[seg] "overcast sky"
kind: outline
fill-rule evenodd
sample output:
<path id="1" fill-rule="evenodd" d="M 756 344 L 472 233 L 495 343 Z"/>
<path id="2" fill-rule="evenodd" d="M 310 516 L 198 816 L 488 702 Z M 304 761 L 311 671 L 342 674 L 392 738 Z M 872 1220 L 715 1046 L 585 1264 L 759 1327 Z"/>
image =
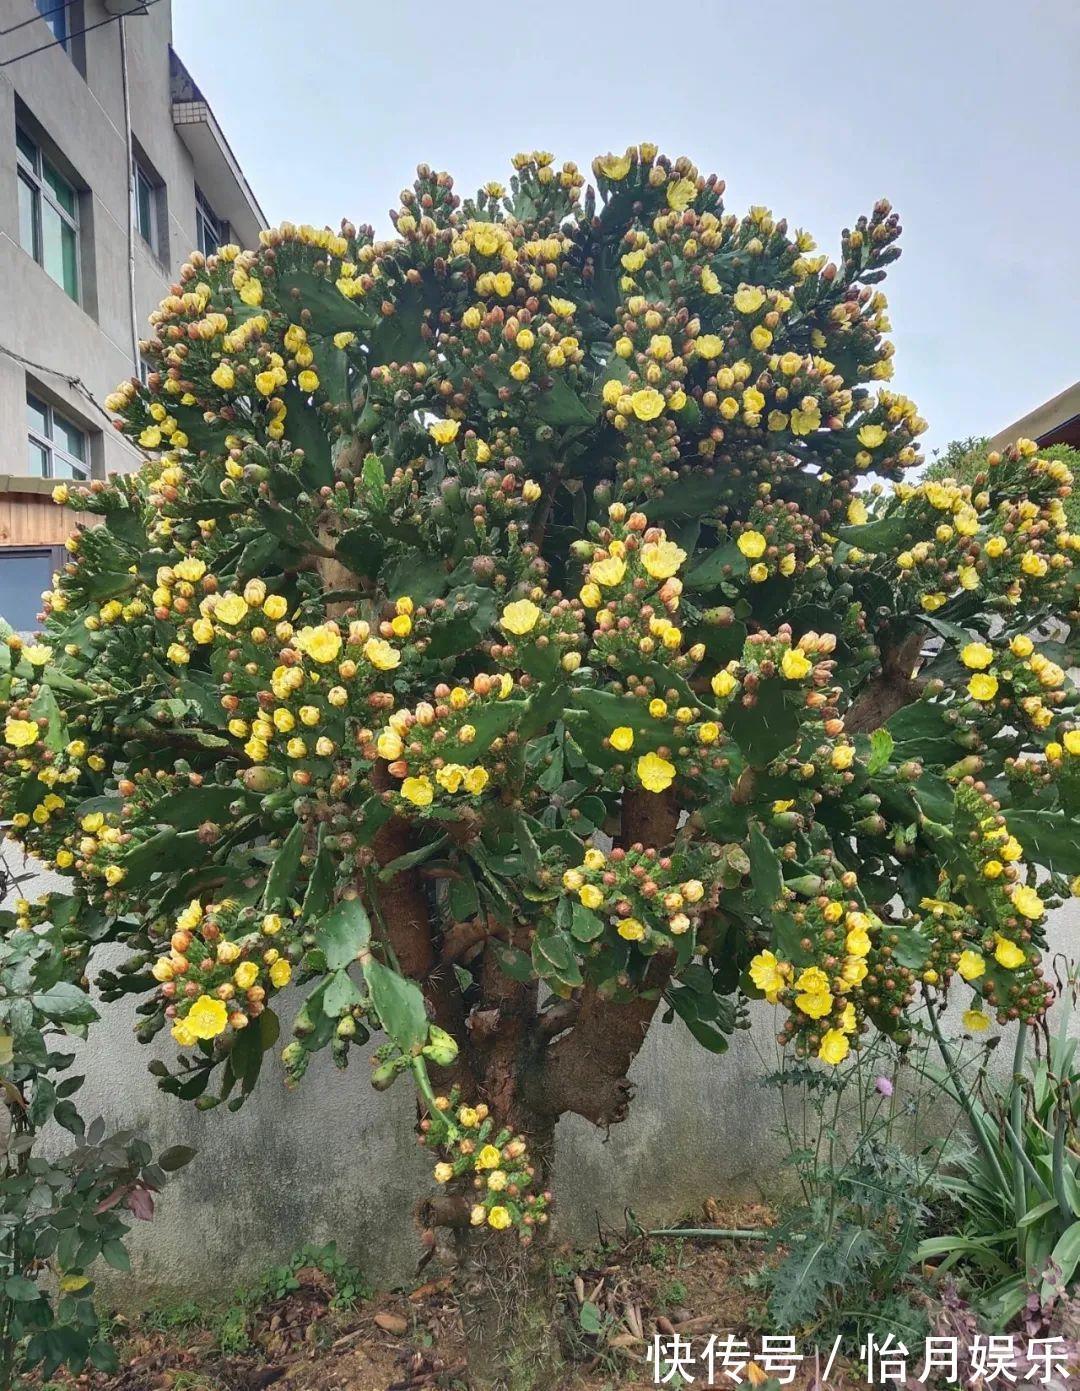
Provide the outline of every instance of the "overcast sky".
<path id="1" fill-rule="evenodd" d="M 904 253 L 886 283 L 897 350 L 894 387 L 913 397 L 930 423 L 927 448 L 973 433 L 992 434 L 1080 378 L 1080 8 L 1076 0 L 795 0 L 660 3 L 656 0 L 547 0 L 538 4 L 356 0 L 265 0 L 244 11 L 223 10 L 219 0 L 174 0 L 174 43 L 212 106 L 268 218 L 337 225 L 343 215 L 389 232 L 387 212 L 422 160 L 453 173 L 459 194 L 509 174 L 509 157 L 519 149 L 545 148 L 588 169 L 592 155 L 648 138 L 726 179 L 729 211 L 762 202 L 836 253 L 841 228 L 886 195 L 902 215 Z"/>

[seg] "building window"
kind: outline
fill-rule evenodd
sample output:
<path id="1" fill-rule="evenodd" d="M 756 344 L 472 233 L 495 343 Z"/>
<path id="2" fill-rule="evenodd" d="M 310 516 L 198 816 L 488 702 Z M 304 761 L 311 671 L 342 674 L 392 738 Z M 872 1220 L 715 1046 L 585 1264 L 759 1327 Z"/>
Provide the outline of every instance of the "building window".
<path id="1" fill-rule="evenodd" d="M 67 557 L 63 548 L 55 546 L 37 546 L 33 547 L 0 547 L 0 615 L 16 632 L 25 633 L 35 631 L 39 627 L 38 614 L 42 607 L 41 594 L 52 587 L 53 574 L 60 571 Z"/>
<path id="2" fill-rule="evenodd" d="M 162 185 L 140 161 L 136 160 L 134 164 L 134 204 L 136 228 L 155 255 L 161 257 L 161 227 L 160 202 L 162 195 Z"/>
<path id="3" fill-rule="evenodd" d="M 39 144 L 21 127 L 16 127 L 20 242 L 22 246 L 75 301 L 79 301 L 79 231 L 77 191 L 44 154 Z"/>
<path id="4" fill-rule="evenodd" d="M 37 8 L 57 41 L 66 48 L 68 41 L 68 6 L 71 0 L 36 0 Z"/>
<path id="5" fill-rule="evenodd" d="M 86 433 L 67 419 L 50 405 L 28 392 L 26 399 L 28 434 L 28 473 L 34 477 L 84 480 L 89 474 L 89 453 Z"/>
<path id="6" fill-rule="evenodd" d="M 200 190 L 196 187 L 196 211 L 197 245 L 199 252 L 208 257 L 216 253 L 225 240 L 221 223 Z"/>

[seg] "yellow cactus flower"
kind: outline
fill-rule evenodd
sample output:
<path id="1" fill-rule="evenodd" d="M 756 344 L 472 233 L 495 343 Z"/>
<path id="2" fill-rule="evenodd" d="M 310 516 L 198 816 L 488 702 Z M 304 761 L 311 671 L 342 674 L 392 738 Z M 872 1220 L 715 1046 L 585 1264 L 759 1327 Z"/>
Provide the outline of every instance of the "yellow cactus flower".
<path id="1" fill-rule="evenodd" d="M 442 420 L 431 423 L 428 427 L 428 431 L 433 440 L 440 446 L 448 445 L 456 439 L 460 429 L 460 422 L 455 420 Z"/>
<path id="2" fill-rule="evenodd" d="M 591 910 L 599 909 L 603 905 L 604 899 L 603 891 L 597 886 L 587 883 L 578 890 L 578 897 L 583 906 Z"/>
<path id="3" fill-rule="evenodd" d="M 725 669 L 713 675 L 710 683 L 712 691 L 717 697 L 724 698 L 730 695 L 735 689 L 738 683 L 735 677 Z"/>
<path id="4" fill-rule="evenodd" d="M 9 746 L 17 748 L 27 747 L 36 742 L 39 737 L 38 725 L 32 721 L 9 717 L 6 721 L 5 728 L 5 741 Z"/>
<path id="5" fill-rule="evenodd" d="M 847 1057 L 850 1047 L 850 1043 L 847 1036 L 842 1030 L 834 1028 L 826 1031 L 822 1038 L 817 1055 L 819 1059 L 833 1066 L 838 1065 Z"/>
<path id="6" fill-rule="evenodd" d="M 589 569 L 589 578 L 594 584 L 606 587 L 613 587 L 621 583 L 625 575 L 626 569 L 625 560 L 620 556 L 613 555 L 599 561 L 593 562 Z M 583 589 L 582 594 L 582 602 L 586 603 Z M 586 604 L 586 608 L 593 605 Z"/>
<path id="7" fill-rule="evenodd" d="M 651 577 L 658 580 L 664 580 L 676 574 L 687 558 L 687 553 L 674 542 L 665 538 L 660 540 L 646 543 L 642 548 L 640 553 L 642 565 Z"/>
<path id="8" fill-rule="evenodd" d="M 854 746 L 850 744 L 839 744 L 833 749 L 830 759 L 831 766 L 840 771 L 844 771 L 850 768 L 854 760 Z"/>
<path id="9" fill-rule="evenodd" d="M 342 640 L 340 635 L 325 624 L 312 627 L 304 627 L 295 634 L 292 640 L 296 647 L 314 660 L 320 663 L 328 663 L 336 660 L 341 650 Z"/>
<path id="10" fill-rule="evenodd" d="M 956 968 L 960 976 L 967 982 L 978 978 L 985 973 L 985 959 L 981 953 L 970 949 L 965 949 L 959 957 Z"/>
<path id="11" fill-rule="evenodd" d="M 734 307 L 740 314 L 751 314 L 757 312 L 765 302 L 765 292 L 759 287 L 754 287 L 743 285 L 736 292 L 733 298 Z"/>
<path id="12" fill-rule="evenodd" d="M 995 676 L 985 673 L 978 673 L 970 678 L 967 687 L 968 692 L 973 699 L 982 702 L 987 702 L 993 699 L 999 689 L 999 683 Z"/>
<path id="13" fill-rule="evenodd" d="M 637 775 L 643 787 L 653 793 L 660 793 L 670 786 L 674 779 L 676 772 L 675 766 L 657 753 L 650 752 L 639 758 L 636 767 Z"/>
<path id="14" fill-rule="evenodd" d="M 183 1021 L 194 1040 L 210 1040 L 225 1031 L 228 1020 L 227 1010 L 224 1002 L 203 993 L 194 1001 Z"/>
<path id="15" fill-rule="evenodd" d="M 400 790 L 402 797 L 417 806 L 422 807 L 430 805 L 433 799 L 434 791 L 430 778 L 426 775 L 405 777 Z"/>
<path id="16" fill-rule="evenodd" d="M 765 536 L 757 530 L 748 530 L 741 533 L 737 541 L 737 546 L 742 555 L 750 559 L 756 559 L 763 555 L 767 547 L 767 542 Z"/>
<path id="17" fill-rule="evenodd" d="M 832 1010 L 834 997 L 829 989 L 817 989 L 815 990 L 804 990 L 797 994 L 795 1000 L 795 1007 L 811 1018 L 821 1018 L 829 1014 Z"/>
<path id="18" fill-rule="evenodd" d="M 488 771 L 483 767 L 478 765 L 468 768 L 464 777 L 464 784 L 467 792 L 472 795 L 479 795 L 485 790 L 490 779 Z"/>
<path id="19" fill-rule="evenodd" d="M 237 986 L 242 990 L 248 990 L 253 986 L 258 978 L 259 970 L 257 964 L 251 961 L 244 961 L 237 966 L 233 974 L 233 978 Z"/>
<path id="20" fill-rule="evenodd" d="M 213 609 L 213 615 L 216 620 L 231 626 L 238 624 L 248 613 L 248 605 L 242 596 L 231 591 L 227 592 L 219 598 Z"/>
<path id="21" fill-rule="evenodd" d="M 669 183 L 666 190 L 666 198 L 669 208 L 677 212 L 682 212 L 696 200 L 697 194 L 697 186 L 694 180 L 684 177 Z"/>
<path id="22" fill-rule="evenodd" d="M 989 666 L 993 660 L 993 651 L 985 644 L 977 641 L 966 644 L 960 652 L 961 662 L 970 669 L 980 671 Z"/>
<path id="23" fill-rule="evenodd" d="M 628 726 L 621 726 L 612 730 L 609 739 L 613 748 L 620 752 L 627 752 L 634 744 L 634 730 Z"/>
<path id="24" fill-rule="evenodd" d="M 514 635 L 521 636 L 531 631 L 536 625 L 541 615 L 541 609 L 529 599 L 522 599 L 505 606 L 499 622 L 503 628 Z"/>
<path id="25" fill-rule="evenodd" d="M 378 670 L 385 671 L 396 669 L 401 662 L 401 653 L 382 638 L 367 638 L 363 648 L 363 653 L 372 666 Z"/>
<path id="26" fill-rule="evenodd" d="M 617 155 L 610 154 L 597 158 L 596 165 L 597 171 L 610 181 L 617 182 L 625 178 L 631 167 L 631 158 L 629 154 Z"/>
<path id="27" fill-rule="evenodd" d="M 655 419 L 662 413 L 665 403 L 663 395 L 653 387 L 647 387 L 635 391 L 630 397 L 631 408 L 634 414 L 638 419 L 646 422 Z"/>
<path id="28" fill-rule="evenodd" d="M 765 950 L 755 956 L 751 961 L 749 967 L 749 974 L 755 986 L 762 992 L 769 1003 L 775 1004 L 781 991 L 785 988 L 787 981 L 784 965 L 771 951 Z"/>
<path id="29" fill-rule="evenodd" d="M 790 680 L 801 680 L 812 671 L 813 664 L 804 652 L 797 648 L 789 648 L 784 653 L 781 660 L 781 669 L 784 676 Z"/>
<path id="30" fill-rule="evenodd" d="M 1025 885 L 1015 887 L 1012 892 L 1011 899 L 1013 908 L 1024 917 L 1035 922 L 1042 918 L 1045 911 L 1042 899 L 1034 888 Z"/>

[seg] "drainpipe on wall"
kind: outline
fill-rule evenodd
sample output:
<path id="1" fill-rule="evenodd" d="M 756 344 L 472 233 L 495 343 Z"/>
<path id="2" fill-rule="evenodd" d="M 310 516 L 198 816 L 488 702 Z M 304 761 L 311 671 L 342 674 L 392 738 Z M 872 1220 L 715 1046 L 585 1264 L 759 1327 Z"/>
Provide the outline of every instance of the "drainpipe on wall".
<path id="1" fill-rule="evenodd" d="M 126 148 L 128 197 L 127 242 L 130 321 L 132 345 L 132 361 L 135 377 L 141 376 L 139 350 L 139 326 L 136 299 L 135 211 L 134 153 L 131 114 L 129 71 L 126 36 L 126 18 L 122 14 L 117 21 L 121 67 L 125 144 Z"/>

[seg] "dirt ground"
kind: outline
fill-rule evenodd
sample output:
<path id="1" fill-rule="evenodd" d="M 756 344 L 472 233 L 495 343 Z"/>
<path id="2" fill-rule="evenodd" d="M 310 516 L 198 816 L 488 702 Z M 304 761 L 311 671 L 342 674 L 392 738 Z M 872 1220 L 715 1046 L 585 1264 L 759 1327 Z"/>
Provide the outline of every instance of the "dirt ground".
<path id="1" fill-rule="evenodd" d="M 313 1265 L 296 1271 L 297 1289 L 246 1310 L 232 1339 L 201 1325 L 194 1311 L 183 1319 L 151 1316 L 114 1331 L 123 1364 L 115 1377 L 94 1373 L 76 1379 L 80 1391 L 257 1391 L 272 1386 L 279 1391 L 450 1391 L 466 1386 L 462 1341 L 448 1276 L 434 1276 L 412 1289 L 378 1294 L 346 1309 L 333 1308 L 334 1283 Z M 611 1235 L 591 1248 L 558 1251 L 557 1269 L 566 1340 L 573 1360 L 567 1379 L 550 1391 L 644 1391 L 655 1384 L 645 1356 L 656 1332 L 699 1341 L 711 1334 L 745 1337 L 753 1348 L 763 1330 L 759 1310 L 763 1300 L 754 1280 L 765 1258 L 762 1243 L 727 1239 Z M 750 1205 L 722 1211 L 710 1200 L 692 1224 L 715 1228 L 763 1228 L 773 1221 L 769 1209 Z M 812 1381 L 812 1368 L 794 1382 L 796 1390 Z M 707 1385 L 699 1371 L 694 1388 Z M 717 1385 L 732 1386 L 718 1374 Z"/>

